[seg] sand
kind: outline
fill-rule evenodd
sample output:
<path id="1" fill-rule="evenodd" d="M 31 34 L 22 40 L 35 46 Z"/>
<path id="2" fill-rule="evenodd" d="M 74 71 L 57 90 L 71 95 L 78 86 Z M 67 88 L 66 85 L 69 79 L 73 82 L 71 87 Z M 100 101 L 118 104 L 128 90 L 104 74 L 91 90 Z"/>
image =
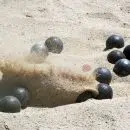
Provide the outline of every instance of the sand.
<path id="1" fill-rule="evenodd" d="M 104 100 L 100 101 L 94 100 L 89 100 L 83 103 L 77 104 L 72 104 L 63 106 L 59 106 L 54 108 L 38 108 L 30 107 L 16 114 L 10 114 L 0 113 L 0 129 L 20 130 L 31 129 L 35 130 L 52 129 L 74 129 L 103 130 L 129 130 L 130 126 L 130 76 L 120 78 L 112 72 L 113 65 L 107 62 L 106 57 L 110 51 L 102 52 L 105 47 L 105 42 L 108 36 L 112 34 L 118 34 L 124 37 L 125 41 L 125 45 L 128 45 L 130 41 L 130 4 L 129 0 L 108 0 L 110 1 L 102 0 L 87 0 L 89 1 L 81 0 L 74 0 L 76 1 L 68 0 L 65 1 L 61 0 L 34 0 L 30 1 L 30 0 L 17 1 L 13 0 L 0 0 L 0 5 L 1 9 L 0 14 L 0 58 L 21 57 L 29 53 L 31 46 L 37 42 L 42 41 L 44 42 L 48 37 L 53 36 L 57 36 L 61 38 L 64 43 L 64 49 L 59 59 L 62 59 L 62 55 L 68 57 L 67 61 L 71 61 L 72 64 L 77 58 L 79 62 L 83 57 L 84 59 L 84 63 L 89 63 L 93 69 L 99 67 L 106 67 L 110 69 L 113 75 L 113 79 L 111 85 L 113 89 L 114 95 L 113 100 Z M 56 59 L 62 66 L 62 61 Z M 76 64 L 80 66 L 80 62 Z"/>

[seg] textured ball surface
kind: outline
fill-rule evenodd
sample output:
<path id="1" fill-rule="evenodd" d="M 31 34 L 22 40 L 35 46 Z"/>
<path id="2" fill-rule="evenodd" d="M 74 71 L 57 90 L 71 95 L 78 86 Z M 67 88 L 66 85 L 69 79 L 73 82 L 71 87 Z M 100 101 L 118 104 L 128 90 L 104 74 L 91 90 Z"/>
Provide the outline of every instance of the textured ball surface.
<path id="1" fill-rule="evenodd" d="M 117 61 L 113 69 L 113 70 L 115 73 L 117 75 L 121 77 L 124 77 L 130 75 L 130 60 L 126 59 L 122 59 L 118 61 Z"/>
<path id="2" fill-rule="evenodd" d="M 112 51 L 108 54 L 107 59 L 110 63 L 114 64 L 119 60 L 125 58 L 126 58 L 124 54 L 122 54 L 124 53 L 118 50 L 113 50 L 115 51 Z"/>
<path id="3" fill-rule="evenodd" d="M 113 95 L 113 91 L 111 87 L 112 86 L 107 85 L 109 84 L 100 83 L 100 85 L 99 83 L 97 87 L 99 94 L 97 98 L 98 99 L 112 99 Z"/>
<path id="4" fill-rule="evenodd" d="M 13 96 L 14 96 L 19 99 L 20 103 L 21 101 L 21 106 L 22 108 L 26 108 L 28 106 L 30 99 L 30 94 L 28 90 L 29 89 L 27 89 L 23 87 L 18 87 L 14 88 L 13 92 Z"/>
<path id="5" fill-rule="evenodd" d="M 46 45 L 49 51 L 49 52 L 56 53 L 61 53 L 61 52 L 63 49 L 63 43 L 60 38 L 56 37 L 52 37 L 48 38 L 45 42 L 45 46 Z"/>
<path id="6" fill-rule="evenodd" d="M 125 47 L 123 52 L 127 59 L 130 60 L 130 45 L 129 45 Z"/>
<path id="7" fill-rule="evenodd" d="M 5 112 L 13 113 L 18 112 L 20 112 L 21 108 L 21 106 L 20 102 L 16 97 L 12 96 L 7 96 L 3 97 L 0 101 L 0 111 Z"/>
<path id="8" fill-rule="evenodd" d="M 104 67 L 100 67 L 96 69 L 94 73 L 97 81 L 101 83 L 104 83 L 109 84 L 110 83 L 112 79 L 112 75 L 109 69 L 108 69 Z"/>
<path id="9" fill-rule="evenodd" d="M 108 38 L 106 41 L 106 49 L 105 50 L 111 49 L 114 48 L 120 48 L 124 47 L 124 39 L 120 36 L 116 35 L 112 35 L 109 37 Z"/>

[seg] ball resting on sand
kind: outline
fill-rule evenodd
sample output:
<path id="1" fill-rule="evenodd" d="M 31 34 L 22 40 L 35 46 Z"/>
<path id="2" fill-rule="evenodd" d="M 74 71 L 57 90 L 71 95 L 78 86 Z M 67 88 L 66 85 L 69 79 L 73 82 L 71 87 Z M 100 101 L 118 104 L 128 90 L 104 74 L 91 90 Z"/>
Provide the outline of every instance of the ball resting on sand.
<path id="1" fill-rule="evenodd" d="M 106 41 L 106 49 L 105 47 L 104 51 L 109 49 L 116 48 L 120 48 L 124 47 L 124 40 L 121 36 L 117 35 L 112 35 L 109 37 L 108 38 Z"/>
<path id="2" fill-rule="evenodd" d="M 16 97 L 12 96 L 7 96 L 3 97 L 0 101 L 0 111 L 5 112 L 13 113 L 20 112 L 21 106 L 20 102 Z"/>
<path id="3" fill-rule="evenodd" d="M 65 67 L 61 66 L 55 63 L 30 64 L 24 60 L 23 61 L 19 58 L 20 59 L 13 60 L 9 60 L 5 59 L 0 61 L 0 69 L 3 74 L 2 82 L 0 82 L 0 87 L 14 88 L 16 86 L 26 86 L 29 91 L 31 94 L 30 106 L 36 106 L 53 107 L 68 104 L 75 103 L 78 96 L 82 93 L 86 91 L 91 89 L 93 94 L 93 90 L 96 97 L 98 94 L 96 87 L 98 83 L 97 82 L 91 73 L 87 72 L 87 73 L 82 72 L 82 71 L 78 71 L 78 66 L 76 69 L 76 66 L 71 67 Z M 62 64 L 63 64 L 67 63 L 66 62 L 65 60 Z M 62 57 L 61 56 L 62 59 L 59 59 L 61 61 L 64 58 Z M 71 63 L 72 62 L 74 60 L 70 59 Z M 55 61 L 53 56 L 52 59 Z M 77 64 L 79 64 L 79 61 L 78 63 L 76 59 Z M 82 70 L 82 66 L 81 65 L 81 70 Z M 74 68 L 73 70 L 70 68 Z"/>

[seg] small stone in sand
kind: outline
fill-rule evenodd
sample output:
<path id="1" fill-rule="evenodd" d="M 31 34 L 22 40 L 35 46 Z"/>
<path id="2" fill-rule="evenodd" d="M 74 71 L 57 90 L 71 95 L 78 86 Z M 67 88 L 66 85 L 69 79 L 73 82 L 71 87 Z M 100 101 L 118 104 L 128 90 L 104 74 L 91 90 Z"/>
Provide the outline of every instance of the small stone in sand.
<path id="1" fill-rule="evenodd" d="M 82 71 L 85 72 L 87 72 L 91 70 L 91 66 L 87 64 L 84 64 L 82 67 Z"/>

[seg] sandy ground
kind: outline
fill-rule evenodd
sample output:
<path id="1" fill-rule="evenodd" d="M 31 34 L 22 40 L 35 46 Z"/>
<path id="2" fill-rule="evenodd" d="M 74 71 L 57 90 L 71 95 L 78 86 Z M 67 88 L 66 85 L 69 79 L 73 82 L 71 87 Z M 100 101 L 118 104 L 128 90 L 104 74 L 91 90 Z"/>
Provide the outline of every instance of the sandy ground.
<path id="1" fill-rule="evenodd" d="M 20 56 L 29 52 L 31 46 L 35 43 L 41 41 L 45 41 L 48 37 L 53 36 L 58 36 L 63 40 L 64 44 L 64 49 L 62 53 L 63 55 L 71 57 L 71 61 L 73 62 L 73 57 L 85 57 L 87 62 L 91 63 L 96 68 L 105 66 L 111 70 L 114 66 L 107 62 L 106 57 L 109 52 L 102 52 L 105 47 L 105 42 L 107 37 L 112 34 L 118 34 L 123 36 L 125 40 L 125 45 L 128 45 L 130 42 L 130 4 L 129 0 L 108 0 L 110 1 L 102 0 L 73 0 L 30 0 L 0 0 L 0 46 L 0 57 L 3 58 L 9 57 Z M 114 98 L 111 100 L 107 100 L 99 101 L 93 100 L 87 101 L 83 103 L 63 106 L 61 106 L 54 108 L 28 108 L 24 110 L 17 114 L 8 114 L 0 113 L 0 129 L 19 130 L 30 130 L 59 129 L 70 129 L 107 130 L 129 130 L 130 126 L 130 76 L 124 78 L 120 78 L 113 73 L 113 79 L 111 85 L 113 89 L 114 93 Z"/>

